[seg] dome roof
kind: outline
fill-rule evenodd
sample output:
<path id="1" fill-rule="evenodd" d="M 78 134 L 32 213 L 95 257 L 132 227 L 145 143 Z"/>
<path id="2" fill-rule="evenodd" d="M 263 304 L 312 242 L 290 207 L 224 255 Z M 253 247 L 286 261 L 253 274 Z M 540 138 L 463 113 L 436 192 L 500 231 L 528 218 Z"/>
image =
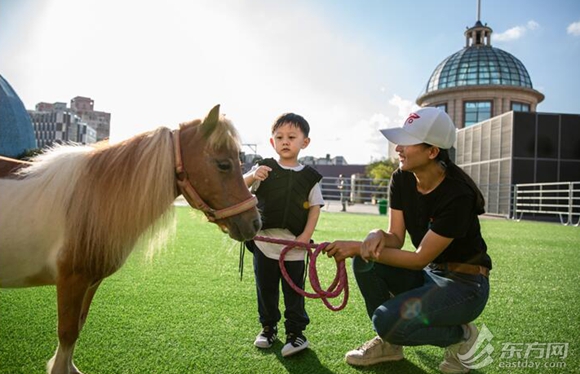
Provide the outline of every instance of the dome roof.
<path id="1" fill-rule="evenodd" d="M 530 77 L 524 65 L 515 57 L 509 53 L 497 48 L 487 45 L 474 45 L 464 48 L 443 60 L 434 70 L 425 88 L 425 94 L 438 90 L 462 86 L 485 85 L 499 85 L 524 87 L 533 89 Z"/>
<path id="2" fill-rule="evenodd" d="M 18 157 L 28 150 L 36 148 L 36 141 L 32 124 L 30 117 L 19 97 L 6 80 L 0 74 L 0 155 L 11 157 Z"/>

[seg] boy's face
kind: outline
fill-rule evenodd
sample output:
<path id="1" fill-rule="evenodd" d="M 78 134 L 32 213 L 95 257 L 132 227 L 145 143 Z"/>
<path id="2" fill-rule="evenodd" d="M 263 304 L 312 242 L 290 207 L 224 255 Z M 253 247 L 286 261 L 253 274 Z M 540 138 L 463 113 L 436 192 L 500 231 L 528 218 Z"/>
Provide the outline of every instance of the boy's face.
<path id="1" fill-rule="evenodd" d="M 297 161 L 300 150 L 307 147 L 310 141 L 310 139 L 306 137 L 299 127 L 291 123 L 284 123 L 282 126 L 278 127 L 272 135 L 270 142 L 279 156 L 281 160 L 293 161 Z"/>

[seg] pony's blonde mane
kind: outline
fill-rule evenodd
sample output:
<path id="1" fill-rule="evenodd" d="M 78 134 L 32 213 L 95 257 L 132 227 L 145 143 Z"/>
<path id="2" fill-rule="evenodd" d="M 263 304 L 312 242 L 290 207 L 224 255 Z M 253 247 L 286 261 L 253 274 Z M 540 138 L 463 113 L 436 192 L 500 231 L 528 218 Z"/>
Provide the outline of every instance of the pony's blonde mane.
<path id="1" fill-rule="evenodd" d="M 230 120 L 221 115 L 220 114 L 217 124 L 212 128 L 210 133 L 207 136 L 207 142 L 206 147 L 216 150 L 223 148 L 239 152 L 241 148 L 241 140 L 238 132 Z M 199 119 L 184 123 L 179 126 L 199 126 L 203 122 Z"/>
<path id="2" fill-rule="evenodd" d="M 67 206 L 67 229 L 66 248 L 72 251 L 75 268 L 86 270 L 98 277 L 110 275 L 121 266 L 139 239 L 144 235 L 145 239 L 156 239 L 155 234 L 158 230 L 167 226 L 173 216 L 171 207 L 176 195 L 174 173 L 173 147 L 169 128 L 160 128 L 154 131 L 142 134 L 115 145 L 98 147 L 85 154 L 86 160 L 79 172 L 74 191 Z"/>

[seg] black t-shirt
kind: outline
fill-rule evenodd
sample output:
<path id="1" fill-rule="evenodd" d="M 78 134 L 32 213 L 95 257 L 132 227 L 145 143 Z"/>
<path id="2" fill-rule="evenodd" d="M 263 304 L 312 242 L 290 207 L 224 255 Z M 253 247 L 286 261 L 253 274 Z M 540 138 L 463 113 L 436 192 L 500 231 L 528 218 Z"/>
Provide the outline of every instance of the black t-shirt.
<path id="1" fill-rule="evenodd" d="M 441 236 L 454 239 L 447 248 L 433 261 L 434 263 L 453 262 L 481 265 L 491 269 L 491 260 L 487 253 L 487 246 L 481 235 L 479 221 L 475 207 L 475 193 L 467 184 L 461 181 L 447 177 L 431 192 L 424 195 L 418 192 L 414 174 L 398 169 L 391 177 L 389 192 L 390 208 L 403 211 L 406 229 L 410 235 L 413 245 L 417 248 L 429 229 Z"/>

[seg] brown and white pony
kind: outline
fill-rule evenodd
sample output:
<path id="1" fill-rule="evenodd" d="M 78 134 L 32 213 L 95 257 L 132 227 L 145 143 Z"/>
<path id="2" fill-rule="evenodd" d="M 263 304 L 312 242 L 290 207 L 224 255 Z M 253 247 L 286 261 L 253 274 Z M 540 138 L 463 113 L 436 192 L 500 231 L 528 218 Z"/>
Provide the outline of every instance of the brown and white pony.
<path id="1" fill-rule="evenodd" d="M 210 221 L 215 222 L 234 239 L 241 241 L 253 238 L 262 225 L 254 198 L 244 184 L 239 161 L 239 140 L 234 126 L 220 114 L 217 105 L 203 121 L 197 120 L 181 125 L 179 130 L 164 128 L 142 134 L 115 145 L 101 145 L 97 147 L 61 146 L 47 152 L 8 176 L 0 176 L 0 287 L 25 287 L 56 285 L 57 289 L 59 346 L 47 366 L 47 372 L 51 374 L 80 373 L 73 363 L 73 350 L 86 319 L 92 299 L 101 281 L 121 267 L 139 240 L 149 241 L 158 238 L 159 231 L 172 221 L 172 202 L 182 193 L 194 208 L 203 210 Z"/>

